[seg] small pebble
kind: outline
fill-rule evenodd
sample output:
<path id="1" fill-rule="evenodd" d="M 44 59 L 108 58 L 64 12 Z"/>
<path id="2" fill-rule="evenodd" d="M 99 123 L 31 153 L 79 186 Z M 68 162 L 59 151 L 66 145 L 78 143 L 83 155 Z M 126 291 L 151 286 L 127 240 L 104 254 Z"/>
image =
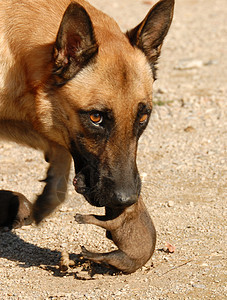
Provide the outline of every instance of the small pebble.
<path id="1" fill-rule="evenodd" d="M 192 287 L 203 289 L 207 287 L 206 286 L 202 284 L 200 284 L 192 283 Z"/>
<path id="2" fill-rule="evenodd" d="M 174 201 L 170 200 L 169 202 L 168 200 L 167 206 L 169 207 L 173 207 L 174 205 Z"/>
<path id="3" fill-rule="evenodd" d="M 179 62 L 175 67 L 176 70 L 187 70 L 191 69 L 200 68 L 204 65 L 203 61 L 198 59 L 182 59 L 184 60 L 180 60 Z"/>
<path id="4" fill-rule="evenodd" d="M 189 126 L 185 128 L 184 131 L 187 132 L 194 132 L 195 130 L 195 128 L 191 126 Z"/>
<path id="5" fill-rule="evenodd" d="M 207 267 L 209 265 L 207 263 L 203 263 L 199 265 L 202 267 Z"/>

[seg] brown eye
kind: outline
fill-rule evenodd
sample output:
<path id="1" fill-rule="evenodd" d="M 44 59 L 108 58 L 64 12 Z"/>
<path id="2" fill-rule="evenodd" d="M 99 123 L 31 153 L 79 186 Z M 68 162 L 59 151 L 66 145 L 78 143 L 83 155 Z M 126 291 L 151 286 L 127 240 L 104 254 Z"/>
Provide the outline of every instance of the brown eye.
<path id="1" fill-rule="evenodd" d="M 141 125 L 142 124 L 146 122 L 148 118 L 148 114 L 143 114 L 140 119 L 139 121 Z"/>
<path id="2" fill-rule="evenodd" d="M 102 124 L 103 119 L 102 115 L 99 113 L 94 113 L 90 114 L 90 120 L 96 125 L 100 124 L 101 122 Z"/>

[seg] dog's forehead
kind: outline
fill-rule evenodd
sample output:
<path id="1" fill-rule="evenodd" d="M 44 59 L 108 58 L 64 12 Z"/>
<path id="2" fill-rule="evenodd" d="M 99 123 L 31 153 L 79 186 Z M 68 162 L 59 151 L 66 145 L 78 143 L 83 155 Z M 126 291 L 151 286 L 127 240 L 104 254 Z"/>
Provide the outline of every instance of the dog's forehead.
<path id="1" fill-rule="evenodd" d="M 132 49 L 131 53 L 124 53 L 120 51 L 109 54 L 99 56 L 95 64 L 87 68 L 83 71 L 79 75 L 72 83 L 78 90 L 80 84 L 84 91 L 83 100 L 80 101 L 81 109 L 89 110 L 90 109 L 95 109 L 99 110 L 99 108 L 104 107 L 114 110 L 121 109 L 125 107 L 128 109 L 132 108 L 133 110 L 137 109 L 139 103 L 142 102 L 147 103 L 151 102 L 152 96 L 152 86 L 153 82 L 152 71 L 143 53 L 137 49 Z"/>
<path id="2" fill-rule="evenodd" d="M 143 53 L 139 50 L 135 48 L 132 48 L 131 51 L 123 52 L 125 51 L 117 51 L 110 54 L 100 55 L 97 62 L 98 68 L 98 77 L 110 90 L 111 88 L 115 91 L 117 87 L 122 94 L 126 90 L 128 94 L 130 89 L 134 92 L 136 92 L 138 87 L 142 88 L 151 87 L 150 83 L 152 83 L 152 73 L 145 57 Z"/>

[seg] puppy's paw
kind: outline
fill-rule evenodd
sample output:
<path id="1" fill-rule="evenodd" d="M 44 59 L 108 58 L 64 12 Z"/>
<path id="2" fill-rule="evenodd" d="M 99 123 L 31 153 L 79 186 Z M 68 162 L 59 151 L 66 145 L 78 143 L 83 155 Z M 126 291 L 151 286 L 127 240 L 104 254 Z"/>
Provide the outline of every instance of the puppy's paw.
<path id="1" fill-rule="evenodd" d="M 75 217 L 74 216 L 76 222 L 80 224 L 86 224 L 85 218 L 84 215 L 78 214 L 76 214 Z"/>

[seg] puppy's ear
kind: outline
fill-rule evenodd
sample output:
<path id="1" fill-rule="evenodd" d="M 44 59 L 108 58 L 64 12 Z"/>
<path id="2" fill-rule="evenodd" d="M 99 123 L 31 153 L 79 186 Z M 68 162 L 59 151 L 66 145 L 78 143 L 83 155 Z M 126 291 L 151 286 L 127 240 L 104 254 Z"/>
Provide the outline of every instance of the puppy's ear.
<path id="1" fill-rule="evenodd" d="M 149 12 L 145 18 L 140 24 L 130 31 L 126 33 L 132 45 L 137 47 L 141 49 L 145 54 L 153 70 L 155 70 L 155 65 L 160 54 L 161 49 L 163 41 L 168 31 L 172 21 L 174 6 L 174 0 L 161 0 L 155 5 L 153 7 Z"/>
<path id="2" fill-rule="evenodd" d="M 56 78 L 56 83 L 60 85 L 73 78 L 82 68 L 88 64 L 88 63 L 97 52 L 98 50 L 98 46 L 96 42 L 92 23 L 90 18 L 87 12 L 82 6 L 75 2 L 74 2 L 69 5 L 64 14 L 59 29 L 54 47 L 53 55 L 54 65 L 54 74 Z"/>

